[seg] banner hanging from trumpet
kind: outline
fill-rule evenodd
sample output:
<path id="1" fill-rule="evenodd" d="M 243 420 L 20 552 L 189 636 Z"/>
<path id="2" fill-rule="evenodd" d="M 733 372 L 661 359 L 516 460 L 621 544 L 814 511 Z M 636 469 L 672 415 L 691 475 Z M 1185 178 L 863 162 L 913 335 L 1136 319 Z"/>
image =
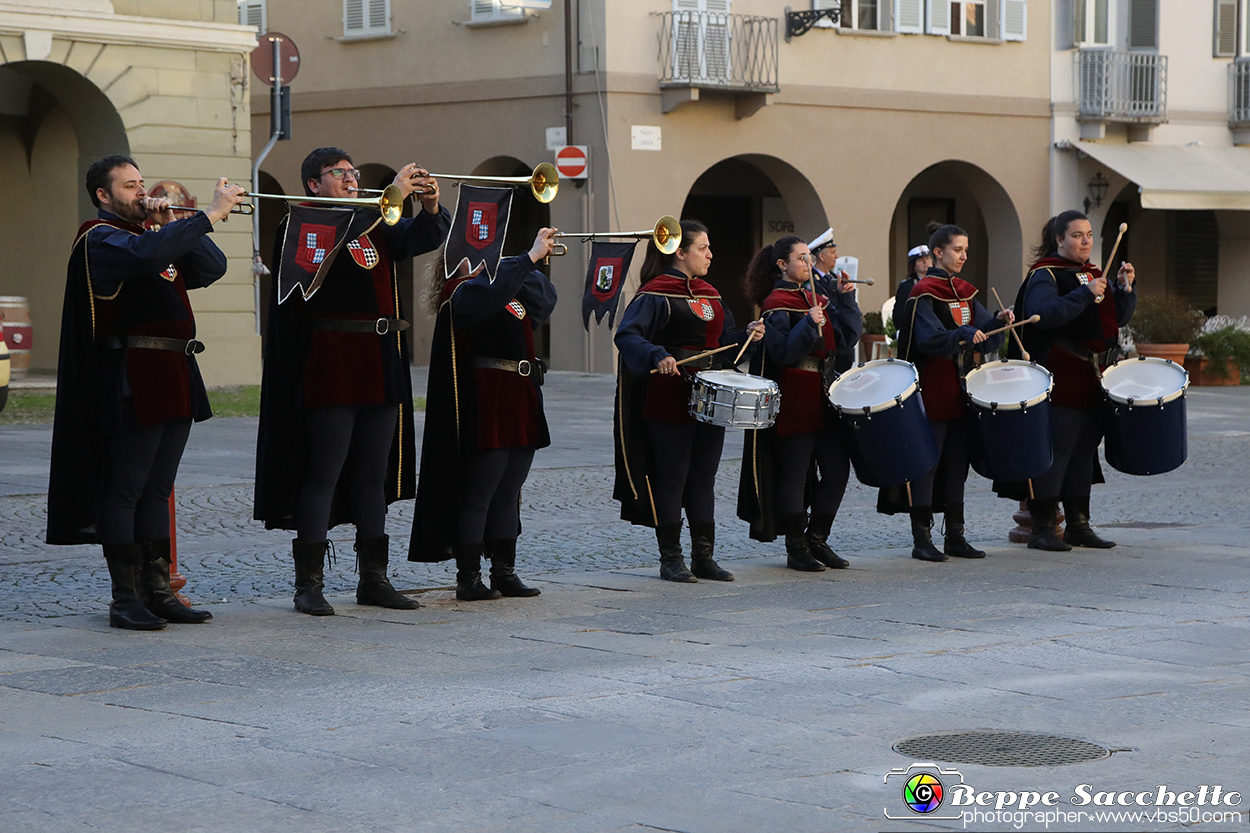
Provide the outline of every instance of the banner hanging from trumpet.
<path id="1" fill-rule="evenodd" d="M 356 240 L 379 224 L 383 220 L 376 209 L 335 208 L 292 205 L 289 212 L 277 277 L 278 304 L 284 303 L 298 286 L 304 301 L 310 299 L 321 286 L 330 267 L 346 243 Z"/>
<path id="2" fill-rule="evenodd" d="M 490 281 L 494 282 L 506 235 L 514 190 L 462 185 L 459 190 L 457 205 L 444 254 L 445 278 L 449 279 L 459 274 L 471 274 L 483 267 Z"/>
<path id="3" fill-rule="evenodd" d="M 597 325 L 601 323 L 605 313 L 608 317 L 609 329 L 613 328 L 621 290 L 637 246 L 637 241 L 621 243 L 593 241 L 591 249 L 582 305 L 584 325 L 588 332 L 591 313 L 595 315 Z"/>

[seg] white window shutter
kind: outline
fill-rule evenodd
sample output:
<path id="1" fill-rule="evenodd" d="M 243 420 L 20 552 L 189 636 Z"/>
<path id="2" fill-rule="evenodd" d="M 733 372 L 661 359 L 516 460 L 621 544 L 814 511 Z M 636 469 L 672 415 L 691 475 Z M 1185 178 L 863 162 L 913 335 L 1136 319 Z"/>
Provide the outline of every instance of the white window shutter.
<path id="1" fill-rule="evenodd" d="M 1072 46 L 1078 46 L 1087 42 L 1087 16 L 1089 12 L 1087 5 L 1087 0 L 1072 0 L 1073 17 L 1072 24 Z"/>
<path id="2" fill-rule="evenodd" d="M 1026 41 L 1027 27 L 1027 0 L 1002 0 L 1000 17 L 1001 25 L 1001 38 L 1010 41 Z"/>
<path id="3" fill-rule="evenodd" d="M 729 13 L 731 10 L 731 0 L 705 0 L 705 4 L 704 9 L 709 12 L 722 13 Z"/>
<path id="4" fill-rule="evenodd" d="M 1237 10 L 1238 0 L 1215 0 L 1215 9 L 1213 53 L 1214 57 L 1235 57 L 1237 48 Z"/>
<path id="5" fill-rule="evenodd" d="M 239 25 L 252 26 L 257 28 L 259 34 L 267 32 L 266 7 L 266 0 L 239 0 L 238 4 L 239 20 Z"/>
<path id="6" fill-rule="evenodd" d="M 901 33 L 924 33 L 924 7 L 923 0 L 894 0 L 894 12 L 895 30 Z"/>
<path id="7" fill-rule="evenodd" d="M 369 0 L 369 10 L 367 24 L 369 32 L 390 32 L 390 19 L 389 0 Z"/>
<path id="8" fill-rule="evenodd" d="M 949 35 L 951 31 L 950 10 L 950 0 L 925 0 L 926 6 L 926 32 L 935 35 Z"/>

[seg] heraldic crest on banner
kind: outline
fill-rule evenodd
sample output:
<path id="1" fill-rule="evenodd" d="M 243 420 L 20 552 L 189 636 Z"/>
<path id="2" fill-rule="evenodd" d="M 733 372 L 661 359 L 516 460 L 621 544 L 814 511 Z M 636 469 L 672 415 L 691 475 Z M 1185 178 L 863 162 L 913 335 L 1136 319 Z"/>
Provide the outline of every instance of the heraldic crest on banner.
<path id="1" fill-rule="evenodd" d="M 506 236 L 514 190 L 461 185 L 459 191 L 457 205 L 444 254 L 444 274 L 448 279 L 460 274 L 472 274 L 483 267 L 490 281 L 494 281 Z"/>
<path id="2" fill-rule="evenodd" d="M 345 244 L 354 260 L 363 268 L 372 269 L 379 261 L 378 253 L 366 234 L 381 222 L 381 216 L 376 209 L 360 208 L 319 207 L 303 205 L 292 205 L 288 217 L 276 282 L 279 304 L 284 303 L 298 286 L 303 300 L 311 298 L 321 286 L 330 267 Z"/>

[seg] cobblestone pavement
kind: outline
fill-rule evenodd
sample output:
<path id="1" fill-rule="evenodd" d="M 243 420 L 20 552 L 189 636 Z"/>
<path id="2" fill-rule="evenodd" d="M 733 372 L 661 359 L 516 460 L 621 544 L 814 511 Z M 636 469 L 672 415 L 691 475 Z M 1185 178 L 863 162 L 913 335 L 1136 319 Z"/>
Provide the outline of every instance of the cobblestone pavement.
<path id="1" fill-rule="evenodd" d="M 555 373 L 547 389 L 547 409 L 558 444 L 540 453 L 522 496 L 524 532 L 519 547 L 518 569 L 527 577 L 562 571 L 636 568 L 654 563 L 652 531 L 620 522 L 612 495 L 610 427 L 611 378 Z M 291 593 L 290 532 L 265 530 L 251 519 L 251 444 L 255 419 L 216 419 L 194 429 L 177 494 L 180 563 L 189 580 L 186 592 L 195 600 L 245 602 L 279 598 Z M 1151 478 L 1130 477 L 1106 468 L 1107 485 L 1095 489 L 1095 525 L 1114 538 L 1114 527 L 1194 526 L 1197 539 L 1203 526 L 1250 528 L 1245 508 L 1246 486 L 1241 474 L 1250 469 L 1249 388 L 1194 390 L 1189 397 L 1190 442 L 1188 462 L 1176 472 Z M 0 619 L 35 620 L 102 609 L 108 602 L 108 577 L 97 546 L 50 547 L 42 543 L 45 496 L 15 493 L 11 482 L 0 498 Z M 847 557 L 899 558 L 911 544 L 906 520 L 875 514 L 876 492 L 852 480 L 831 541 Z M 734 517 L 741 434 L 730 433 L 718 481 L 718 557 L 728 562 L 783 550 L 779 542 L 766 545 L 748 540 L 744 525 Z M 394 583 L 402 589 L 446 588 L 455 582 L 450 564 L 410 564 L 404 560 L 412 513 L 411 500 L 392 505 L 388 520 Z M 993 497 L 988 482 L 972 474 L 968 489 L 969 536 L 983 546 L 1005 546 L 1014 504 Z M 327 593 L 346 593 L 354 589 L 352 528 L 343 526 L 331 533 L 340 560 L 327 574 Z M 17 427 L 27 456 L 18 467 L 30 472 L 40 464 L 28 458 L 50 433 L 47 427 Z M 0 429 L 0 441 L 9 449 L 7 429 Z"/>

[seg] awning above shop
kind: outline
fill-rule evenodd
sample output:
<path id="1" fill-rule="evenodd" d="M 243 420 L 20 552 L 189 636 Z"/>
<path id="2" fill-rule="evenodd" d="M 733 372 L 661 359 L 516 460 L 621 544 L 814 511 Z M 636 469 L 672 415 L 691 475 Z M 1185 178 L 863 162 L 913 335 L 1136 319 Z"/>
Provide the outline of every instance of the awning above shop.
<path id="1" fill-rule="evenodd" d="M 1141 144 L 1117 145 L 1081 141 L 1076 148 L 1101 162 L 1140 187 L 1142 208 L 1151 209 L 1210 210 L 1250 210 L 1250 148 L 1233 147 L 1163 146 Z"/>

